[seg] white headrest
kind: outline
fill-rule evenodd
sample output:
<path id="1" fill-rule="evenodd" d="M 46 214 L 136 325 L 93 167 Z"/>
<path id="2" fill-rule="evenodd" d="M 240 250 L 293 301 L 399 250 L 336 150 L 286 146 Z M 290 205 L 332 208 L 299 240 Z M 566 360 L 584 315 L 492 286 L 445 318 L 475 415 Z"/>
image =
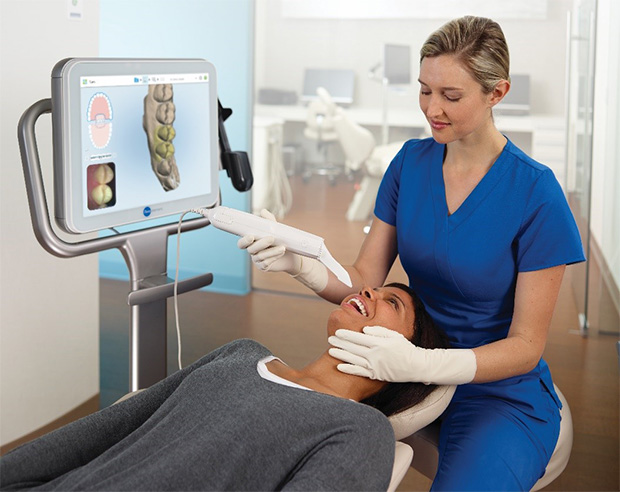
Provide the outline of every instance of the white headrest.
<path id="1" fill-rule="evenodd" d="M 377 146 L 373 151 L 370 157 L 366 161 L 366 170 L 371 176 L 382 177 L 391 162 L 404 144 L 404 141 L 399 141 Z"/>
<path id="2" fill-rule="evenodd" d="M 394 430 L 396 441 L 411 435 L 430 424 L 442 414 L 450 402 L 456 389 L 456 386 L 439 386 L 420 403 L 408 409 L 388 417 Z"/>

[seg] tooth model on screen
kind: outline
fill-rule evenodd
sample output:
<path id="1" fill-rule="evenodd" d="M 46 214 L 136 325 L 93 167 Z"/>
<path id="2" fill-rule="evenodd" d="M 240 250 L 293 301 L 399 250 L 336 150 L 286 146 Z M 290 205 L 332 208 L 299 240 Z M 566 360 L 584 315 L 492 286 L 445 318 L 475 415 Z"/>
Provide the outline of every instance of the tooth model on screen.
<path id="1" fill-rule="evenodd" d="M 143 126 L 147 136 L 152 168 L 156 176 L 165 191 L 175 190 L 180 184 L 180 176 L 174 155 L 175 149 L 172 141 L 176 134 L 172 125 L 175 119 L 175 106 L 173 100 L 173 86 L 169 84 L 149 85 L 148 92 L 144 99 L 144 107 Z"/>

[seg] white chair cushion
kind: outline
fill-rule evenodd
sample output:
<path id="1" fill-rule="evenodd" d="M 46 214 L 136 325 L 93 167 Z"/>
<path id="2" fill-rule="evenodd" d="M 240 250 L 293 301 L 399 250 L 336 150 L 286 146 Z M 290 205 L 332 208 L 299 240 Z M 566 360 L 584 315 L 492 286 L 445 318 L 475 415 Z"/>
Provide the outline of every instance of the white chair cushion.
<path id="1" fill-rule="evenodd" d="M 557 443 L 544 474 L 536 483 L 530 491 L 537 491 L 547 486 L 561 474 L 567 465 L 571 453 L 573 438 L 573 428 L 571 411 L 567 401 L 557 386 L 554 385 L 556 392 L 562 403 L 563 407 L 560 412 L 561 418 L 560 431 Z M 412 461 L 412 466 L 429 479 L 433 480 L 437 469 L 438 459 L 439 425 L 435 424 L 426 427 L 405 439 L 406 443 L 413 447 L 416 459 Z"/>
<path id="2" fill-rule="evenodd" d="M 555 390 L 563 406 L 560 412 L 561 417 L 560 430 L 557 443 L 543 476 L 537 482 L 532 489 L 532 492 L 539 490 L 545 487 L 558 477 L 564 470 L 568 463 L 572 449 L 573 437 L 573 426 L 571 410 L 566 399 L 557 386 L 554 384 Z"/>
<path id="3" fill-rule="evenodd" d="M 395 454 L 393 470 L 391 480 L 387 490 L 389 492 L 395 491 L 405 475 L 411 463 L 413 456 L 413 451 L 410 446 L 400 441 L 396 441 L 395 446 Z"/>
<path id="4" fill-rule="evenodd" d="M 400 440 L 413 434 L 419 430 L 425 427 L 435 420 L 444 412 L 451 400 L 457 387 L 455 386 L 439 386 L 420 403 L 410 408 L 389 417 L 390 422 L 394 430 L 396 440 Z"/>
<path id="5" fill-rule="evenodd" d="M 365 161 L 366 170 L 370 176 L 382 177 L 393 159 L 405 143 L 404 141 L 399 141 L 375 147 L 370 157 Z"/>

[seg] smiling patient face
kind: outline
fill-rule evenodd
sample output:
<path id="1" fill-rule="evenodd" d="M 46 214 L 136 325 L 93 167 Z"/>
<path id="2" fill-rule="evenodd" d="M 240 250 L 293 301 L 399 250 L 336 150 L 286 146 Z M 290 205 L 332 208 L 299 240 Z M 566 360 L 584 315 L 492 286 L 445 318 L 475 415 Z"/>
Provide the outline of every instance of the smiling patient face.
<path id="1" fill-rule="evenodd" d="M 366 326 L 383 326 L 400 333 L 410 340 L 413 336 L 415 315 L 413 301 L 408 293 L 396 287 L 383 287 L 375 289 L 366 287 L 358 294 L 352 295 L 345 298 L 338 309 L 332 312 L 328 320 L 328 336 L 334 335 L 336 329 L 346 329 L 359 332 Z"/>

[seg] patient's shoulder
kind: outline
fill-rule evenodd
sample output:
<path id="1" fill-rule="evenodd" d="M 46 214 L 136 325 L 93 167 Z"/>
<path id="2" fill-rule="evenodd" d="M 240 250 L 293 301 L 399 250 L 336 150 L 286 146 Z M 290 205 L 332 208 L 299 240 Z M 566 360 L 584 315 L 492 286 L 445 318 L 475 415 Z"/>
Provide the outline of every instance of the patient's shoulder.
<path id="1" fill-rule="evenodd" d="M 222 347 L 222 352 L 232 356 L 235 355 L 242 358 L 253 357 L 265 357 L 272 354 L 271 351 L 257 341 L 250 339 L 245 338 L 232 341 Z"/>
<path id="2" fill-rule="evenodd" d="M 260 343 L 252 339 L 246 338 L 242 338 L 233 341 L 223 346 L 230 351 L 260 352 L 266 352 L 271 353 L 267 348 Z"/>
<path id="3" fill-rule="evenodd" d="M 361 403 L 356 403 L 355 406 L 357 415 L 355 422 L 360 432 L 367 435 L 369 434 L 373 434 L 377 437 L 388 437 L 391 443 L 394 439 L 393 428 L 388 418 L 378 410 L 368 405 Z"/>
<path id="4" fill-rule="evenodd" d="M 328 446 L 334 448 L 335 455 L 330 458 L 338 460 L 340 473 L 338 477 L 330 477 L 330 481 L 346 490 L 386 490 L 391 474 L 394 457 L 395 441 L 393 430 L 388 420 L 382 413 L 371 407 L 360 403 L 349 402 L 347 414 L 332 434 L 333 439 Z M 344 483 L 338 483 L 340 479 L 344 479 Z"/>
<path id="5" fill-rule="evenodd" d="M 267 356 L 272 355 L 270 351 L 260 343 L 250 339 L 237 339 L 222 346 L 203 356 L 197 363 L 199 365 L 204 365 L 214 361 L 224 359 L 234 361 L 245 361 L 262 358 Z"/>
<path id="6" fill-rule="evenodd" d="M 387 449 L 394 445 L 394 435 L 393 428 L 388 419 L 385 415 L 376 409 L 368 405 L 348 400 L 333 398 L 337 401 L 329 409 L 324 412 L 324 417 L 332 420 L 334 427 L 340 432 L 347 434 L 348 438 L 351 443 L 356 442 L 360 448 L 364 448 L 371 443 L 378 446 L 381 442 Z"/>

